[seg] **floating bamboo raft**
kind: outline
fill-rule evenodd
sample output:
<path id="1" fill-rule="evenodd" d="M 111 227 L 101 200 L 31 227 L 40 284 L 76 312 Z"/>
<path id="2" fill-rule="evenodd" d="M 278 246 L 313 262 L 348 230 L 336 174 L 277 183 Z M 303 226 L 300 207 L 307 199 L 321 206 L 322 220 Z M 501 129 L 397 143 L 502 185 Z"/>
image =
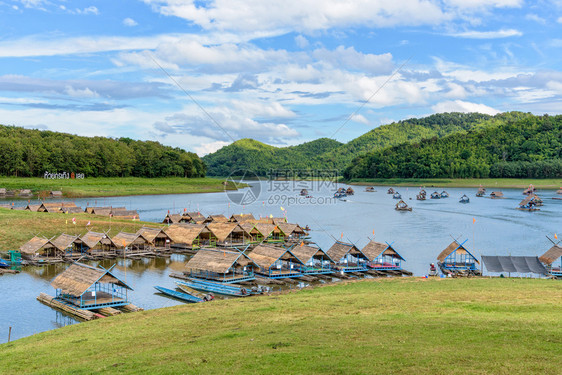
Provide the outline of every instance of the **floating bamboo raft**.
<path id="1" fill-rule="evenodd" d="M 135 312 L 144 311 L 144 309 L 136 306 L 132 304 L 127 304 L 129 305 L 122 306 L 121 309 L 125 312 Z"/>
<path id="2" fill-rule="evenodd" d="M 76 308 L 69 305 L 63 303 L 57 300 L 53 297 L 44 293 L 40 293 L 40 294 L 37 298 L 37 300 L 46 305 L 57 309 L 78 317 L 82 319 L 87 321 L 92 320 L 98 318 L 94 312 L 86 310 Z"/>

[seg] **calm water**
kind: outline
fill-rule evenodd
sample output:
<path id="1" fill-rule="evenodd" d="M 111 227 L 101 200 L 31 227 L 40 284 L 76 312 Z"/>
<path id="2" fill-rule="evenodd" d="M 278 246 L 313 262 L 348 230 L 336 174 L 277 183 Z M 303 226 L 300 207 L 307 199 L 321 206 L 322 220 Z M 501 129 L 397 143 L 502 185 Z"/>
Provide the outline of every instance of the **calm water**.
<path id="1" fill-rule="evenodd" d="M 404 200 L 413 207 L 413 212 L 398 212 L 393 209 L 397 201 L 386 193 L 387 187 L 377 187 L 374 193 L 364 192 L 364 187 L 355 187 L 355 195 L 344 201 L 332 199 L 334 185 L 320 186 L 315 183 L 279 183 L 275 184 L 251 182 L 261 188 L 253 191 L 259 196 L 255 202 L 244 205 L 234 204 L 226 193 L 80 199 L 74 201 L 81 206 L 124 206 L 138 211 L 142 220 L 161 222 L 167 212 L 201 211 L 203 215 L 252 213 L 256 216 L 287 216 L 289 221 L 311 226 L 311 238 L 327 250 L 337 237 L 363 247 L 374 235 L 376 241 L 389 241 L 406 260 L 403 266 L 418 276 L 427 273 L 429 263 L 434 262 L 436 257 L 452 240 L 451 236 L 462 240 L 469 239 L 465 245 L 476 255 L 541 255 L 552 245 L 544 235 L 562 234 L 562 201 L 551 199 L 557 196 L 555 191 L 538 191 L 545 204 L 539 212 L 525 212 L 514 209 L 523 197 L 521 189 L 502 189 L 506 199 L 476 198 L 476 189 L 448 188 L 450 199 L 418 201 L 414 199 L 419 188 L 398 188 Z M 67 266 L 55 265 L 46 267 L 29 268 L 16 275 L 0 276 L 0 343 L 8 340 L 8 327 L 12 326 L 12 340 L 73 323 L 74 320 L 40 303 L 35 299 L 40 292 L 55 294 L 49 282 Z M 183 270 L 186 259 L 183 255 L 175 255 L 170 258 L 127 260 L 126 266 L 120 259 L 114 273 L 129 283 L 134 290 L 128 296 L 135 305 L 148 309 L 177 305 L 181 302 L 156 294 L 153 285 L 174 287 L 174 279 L 168 277 L 169 273 Z M 313 198 L 302 198 L 297 195 L 301 188 L 307 188 Z M 457 201 L 465 192 L 470 198 L 470 204 L 461 204 Z M 116 260 L 101 262 L 106 267 L 111 266 Z M 13 201 L 17 205 L 25 205 L 28 201 Z M 444 190 L 426 188 L 428 195 L 435 190 Z"/>

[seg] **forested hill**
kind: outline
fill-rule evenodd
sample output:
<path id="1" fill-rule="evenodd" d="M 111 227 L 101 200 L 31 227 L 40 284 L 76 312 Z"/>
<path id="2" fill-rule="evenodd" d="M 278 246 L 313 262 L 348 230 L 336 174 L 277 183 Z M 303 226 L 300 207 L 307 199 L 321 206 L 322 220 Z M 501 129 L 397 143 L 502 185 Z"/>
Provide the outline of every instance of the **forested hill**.
<path id="1" fill-rule="evenodd" d="M 297 146 L 281 148 L 273 147 L 251 139 L 240 140 L 213 153 L 203 157 L 206 164 L 209 175 L 218 176 L 225 176 L 238 169 L 244 169 L 253 171 L 259 175 L 265 176 L 270 169 L 326 169 L 337 170 L 340 174 L 356 158 L 371 151 L 408 142 L 416 142 L 427 138 L 447 136 L 456 132 L 496 125 L 527 116 L 519 111 L 492 116 L 476 113 L 447 113 L 437 114 L 422 118 L 405 120 L 378 127 L 345 144 L 324 138 Z"/>
<path id="2" fill-rule="evenodd" d="M 468 132 L 460 132 L 441 138 L 433 138 L 412 144 L 404 144 L 381 150 L 377 150 L 355 159 L 343 174 L 347 179 L 360 178 L 483 178 L 487 177 L 552 178 L 562 177 L 562 116 L 534 116 L 528 114 L 522 118 L 494 126 L 469 130 Z"/>
<path id="3" fill-rule="evenodd" d="M 127 138 L 116 139 L 100 137 L 86 137 L 48 131 L 33 130 L 12 126 L 0 126 L 0 176 L 43 176 L 45 172 L 54 173 L 60 172 L 81 173 L 88 177 L 115 177 L 119 176 L 152 177 L 178 176 L 187 177 L 204 177 L 206 172 L 205 165 L 195 153 L 187 152 L 181 149 L 164 146 L 157 142 L 149 141 L 137 141 Z"/>
<path id="4" fill-rule="evenodd" d="M 290 169 L 294 170 L 298 169 L 305 170 L 318 168 L 319 165 L 315 158 L 318 155 L 323 154 L 342 145 L 341 143 L 331 139 L 322 138 L 309 142 L 300 145 L 280 148 L 268 145 L 252 139 L 242 139 L 222 148 L 216 152 L 203 157 L 203 161 L 207 164 L 207 171 L 210 176 L 226 176 L 238 170 L 250 170 L 260 176 L 266 176 L 273 169 Z"/>

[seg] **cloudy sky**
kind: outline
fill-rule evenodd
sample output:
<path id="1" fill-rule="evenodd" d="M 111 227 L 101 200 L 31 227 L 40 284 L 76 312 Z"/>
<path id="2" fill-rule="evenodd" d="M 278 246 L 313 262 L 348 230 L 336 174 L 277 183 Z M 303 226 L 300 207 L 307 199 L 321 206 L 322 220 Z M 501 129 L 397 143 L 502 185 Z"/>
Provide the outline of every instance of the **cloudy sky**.
<path id="1" fill-rule="evenodd" d="M 275 145 L 292 145 L 327 136 L 345 142 L 373 128 L 397 120 L 450 111 L 495 113 L 514 110 L 536 113 L 562 113 L 562 1 L 484 0 L 163 0 L 0 0 L 0 123 L 91 136 L 98 135 L 151 140 L 197 152 L 202 155 L 241 138 L 250 137 Z"/>

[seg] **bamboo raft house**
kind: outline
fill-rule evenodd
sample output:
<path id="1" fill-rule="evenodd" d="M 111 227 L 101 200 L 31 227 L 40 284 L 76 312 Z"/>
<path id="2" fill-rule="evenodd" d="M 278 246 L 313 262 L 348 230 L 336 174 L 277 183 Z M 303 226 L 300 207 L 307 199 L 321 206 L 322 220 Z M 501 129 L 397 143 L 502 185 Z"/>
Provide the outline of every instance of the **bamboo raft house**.
<path id="1" fill-rule="evenodd" d="M 336 270 L 342 273 L 353 272 L 364 272 L 369 270 L 367 264 L 369 261 L 368 257 L 358 248 L 352 244 L 340 241 L 336 241 L 326 253 L 336 264 Z"/>
<path id="2" fill-rule="evenodd" d="M 480 186 L 476 194 L 477 197 L 481 197 L 485 195 L 486 191 L 486 189 L 484 187 Z"/>
<path id="3" fill-rule="evenodd" d="M 526 188 L 523 192 L 524 195 L 528 195 L 533 193 L 537 190 L 536 189 L 533 184 L 530 184 L 528 188 Z"/>
<path id="4" fill-rule="evenodd" d="M 540 204 L 537 204 L 537 202 L 535 199 L 536 195 L 532 194 L 530 194 L 524 199 L 520 202 L 517 208 L 517 209 L 527 211 L 539 211 L 540 209 L 535 207 L 542 204 L 542 200 L 540 200 Z"/>
<path id="5" fill-rule="evenodd" d="M 392 188 L 389 188 L 387 192 L 387 194 L 394 194 L 395 192 L 396 191 Z"/>
<path id="6" fill-rule="evenodd" d="M 412 211 L 412 207 L 409 207 L 405 201 L 401 200 L 395 205 L 395 210 L 400 211 Z"/>
<path id="7" fill-rule="evenodd" d="M 62 191 L 50 191 L 49 195 L 51 196 L 49 197 L 56 198 L 62 198 L 63 196 L 63 195 Z"/>
<path id="8" fill-rule="evenodd" d="M 158 228 L 142 227 L 135 234 L 141 235 L 148 241 L 155 250 L 160 251 L 164 250 L 165 251 L 170 249 L 173 242 L 169 235 L 162 229 Z"/>
<path id="9" fill-rule="evenodd" d="M 365 192 L 374 192 L 376 191 L 374 187 L 373 186 L 369 186 L 365 188 Z"/>
<path id="10" fill-rule="evenodd" d="M 41 204 L 28 204 L 25 208 L 25 210 L 33 212 L 38 212 L 38 211 L 41 206 Z"/>
<path id="11" fill-rule="evenodd" d="M 467 240 L 461 243 L 455 240 L 437 256 L 438 265 L 444 274 L 463 275 L 480 275 L 481 271 L 476 266 L 479 262 L 464 246 Z"/>
<path id="12" fill-rule="evenodd" d="M 138 256 L 145 255 L 153 253 L 153 249 L 149 241 L 141 234 L 133 233 L 120 232 L 112 238 L 113 243 L 117 246 L 117 253 L 123 253 L 124 256 Z"/>
<path id="13" fill-rule="evenodd" d="M 330 274 L 334 272 L 333 267 L 335 264 L 334 260 L 323 250 L 319 247 L 306 245 L 302 241 L 301 243 L 293 246 L 290 249 L 293 254 L 305 264 L 301 268 L 301 274 L 307 275 Z"/>
<path id="14" fill-rule="evenodd" d="M 170 214 L 168 211 L 168 213 L 162 222 L 163 223 L 170 225 L 173 224 L 177 224 L 183 222 L 188 222 L 188 219 L 183 217 L 181 214 Z"/>
<path id="15" fill-rule="evenodd" d="M 283 234 L 286 242 L 287 241 L 302 240 L 308 235 L 304 229 L 300 225 L 291 223 L 281 222 L 277 221 L 276 224 L 279 229 Z"/>
<path id="16" fill-rule="evenodd" d="M 549 272 L 552 276 L 558 278 L 562 278 L 562 247 L 555 243 L 552 247 L 539 257 L 539 259 L 545 266 Z"/>
<path id="17" fill-rule="evenodd" d="M 109 236 L 105 233 L 99 233 L 97 232 L 89 231 L 81 237 L 83 244 L 86 248 L 86 252 L 90 257 L 99 258 L 112 258 L 117 256 L 117 249 L 118 247 Z"/>
<path id="18" fill-rule="evenodd" d="M 350 187 L 349 186 L 346 190 L 346 194 L 349 195 L 354 195 L 354 190 Z"/>
<path id="19" fill-rule="evenodd" d="M 441 194 L 436 191 L 432 193 L 431 192 L 430 198 L 433 199 L 441 199 Z"/>
<path id="20" fill-rule="evenodd" d="M 416 199 L 419 200 L 426 200 L 426 196 L 427 194 L 425 190 L 423 189 L 422 188 L 416 196 Z"/>
<path id="21" fill-rule="evenodd" d="M 252 235 L 248 232 L 239 224 L 235 222 L 212 222 L 206 225 L 207 228 L 212 234 L 216 239 L 216 245 L 225 247 L 238 246 L 245 245 L 252 242 Z"/>
<path id="22" fill-rule="evenodd" d="M 257 264 L 259 268 L 254 273 L 270 278 L 275 279 L 298 277 L 301 275 L 300 268 L 305 265 L 300 259 L 293 254 L 290 250 L 280 246 L 262 245 L 257 245 L 248 256 Z"/>
<path id="23" fill-rule="evenodd" d="M 494 191 L 490 193 L 490 198 L 493 199 L 500 199 L 504 198 L 504 194 L 502 192 L 498 191 Z"/>
<path id="24" fill-rule="evenodd" d="M 109 310 L 117 307 L 122 308 L 131 304 L 128 300 L 128 290 L 134 290 L 123 281 L 114 275 L 111 271 L 114 268 L 106 269 L 102 267 L 97 268 L 84 264 L 75 262 L 53 280 L 51 286 L 56 289 L 56 295 L 54 299 L 70 307 L 80 310 L 84 310 L 93 311 L 103 309 Z"/>
<path id="25" fill-rule="evenodd" d="M 449 193 L 444 190 L 445 191 L 442 191 L 440 195 L 442 199 L 443 198 L 447 198 L 449 197 Z"/>
<path id="26" fill-rule="evenodd" d="M 82 213 L 84 212 L 81 207 L 77 206 L 78 207 L 62 207 L 61 210 L 63 213 L 68 214 L 73 214 Z"/>
<path id="27" fill-rule="evenodd" d="M 76 207 L 77 207 L 75 203 L 73 202 L 61 202 L 45 203 L 43 202 L 39 207 L 36 212 L 47 212 L 51 213 L 56 212 L 63 212 L 63 209 L 67 208 Z"/>
<path id="28" fill-rule="evenodd" d="M 235 222 L 242 223 L 248 221 L 256 221 L 256 218 L 252 215 L 254 214 L 239 214 L 241 215 L 232 214 L 229 220 L 231 222 Z"/>
<path id="29" fill-rule="evenodd" d="M 140 216 L 136 210 L 112 210 L 111 213 L 112 217 L 124 219 L 140 220 Z"/>
<path id="30" fill-rule="evenodd" d="M 215 238 L 207 227 L 202 224 L 191 224 L 184 223 L 180 224 L 173 224 L 164 230 L 174 244 L 173 247 L 188 250 L 195 250 L 205 246 L 216 246 Z"/>
<path id="31" fill-rule="evenodd" d="M 258 266 L 255 262 L 246 255 L 241 252 L 218 249 L 201 249 L 192 257 L 186 265 L 187 271 L 183 274 L 190 277 L 228 283 L 251 281 L 255 279 L 254 271 Z"/>
<path id="32" fill-rule="evenodd" d="M 209 215 L 204 221 L 205 224 L 212 223 L 224 223 L 229 222 L 229 218 L 225 217 L 225 216 L 221 214 L 219 215 Z"/>
<path id="33" fill-rule="evenodd" d="M 55 239 L 51 241 L 59 250 L 63 252 L 63 258 L 68 259 L 77 259 L 84 255 L 85 249 L 84 243 L 78 235 L 71 235 L 63 233 Z"/>
<path id="34" fill-rule="evenodd" d="M 368 257 L 369 261 L 368 266 L 376 271 L 382 271 L 382 273 L 387 273 L 405 275 L 412 275 L 412 273 L 402 269 L 402 262 L 406 260 L 387 242 L 385 243 L 378 242 L 371 240 L 366 246 L 361 249 L 362 253 Z"/>
<path id="35" fill-rule="evenodd" d="M 393 199 L 402 199 L 401 194 L 399 192 L 395 192 L 393 195 Z"/>
<path id="36" fill-rule="evenodd" d="M 85 212 L 91 214 L 107 216 L 111 213 L 112 210 L 125 210 L 126 208 L 127 207 L 123 207 L 101 206 L 94 206 L 90 207 L 86 207 Z"/>
<path id="37" fill-rule="evenodd" d="M 20 247 L 20 252 L 23 259 L 34 262 L 43 263 L 48 263 L 63 262 L 63 252 L 48 239 L 46 238 L 36 236 Z"/>
<path id="38" fill-rule="evenodd" d="M 258 237 L 255 239 L 259 242 L 266 242 L 273 243 L 284 242 L 284 236 L 279 227 L 273 224 L 265 223 L 258 222 L 255 226 L 259 233 Z"/>
<path id="39" fill-rule="evenodd" d="M 184 212 L 182 216 L 188 223 L 197 224 L 202 224 L 205 222 L 206 218 L 207 217 L 203 216 L 200 212 Z"/>
<path id="40" fill-rule="evenodd" d="M 470 201 L 469 197 L 465 194 L 460 198 L 459 203 L 469 203 Z"/>

